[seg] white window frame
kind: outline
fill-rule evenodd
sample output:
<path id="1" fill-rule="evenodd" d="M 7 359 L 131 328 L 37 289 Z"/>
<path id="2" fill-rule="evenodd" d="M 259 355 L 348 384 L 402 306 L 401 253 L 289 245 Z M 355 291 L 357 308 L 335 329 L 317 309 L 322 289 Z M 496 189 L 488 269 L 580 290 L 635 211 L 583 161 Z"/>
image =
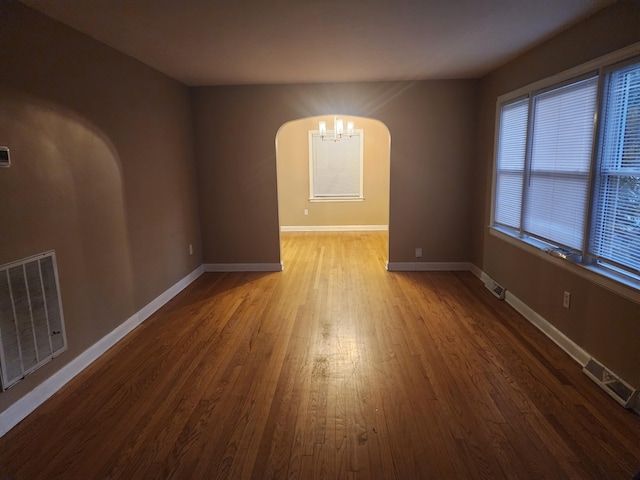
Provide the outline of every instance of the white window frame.
<path id="1" fill-rule="evenodd" d="M 323 138 L 318 130 L 309 130 L 309 202 L 353 202 L 364 201 L 364 164 L 363 157 L 364 151 L 363 147 L 364 141 L 364 129 L 356 129 L 349 140 L 353 141 L 353 137 L 358 137 L 359 141 L 358 146 L 358 153 L 359 171 L 359 191 L 351 195 L 321 195 L 314 191 L 314 184 L 316 160 L 314 142 L 329 142 L 326 144 L 338 146 L 344 139 L 333 140 L 334 136 L 333 131 L 327 131 Z"/>
<path id="2" fill-rule="evenodd" d="M 584 250 L 584 257 L 575 261 L 569 261 L 561 256 L 553 256 L 548 253 L 549 247 L 556 247 L 532 237 L 522 235 L 509 228 L 505 228 L 495 223 L 495 208 L 497 177 L 497 161 L 500 131 L 501 109 L 505 104 L 514 102 L 527 96 L 531 99 L 538 92 L 559 86 L 597 70 L 599 75 L 598 103 L 601 102 L 602 85 L 605 75 L 611 68 L 615 64 L 630 60 L 640 55 L 640 42 L 586 63 L 549 78 L 538 81 L 497 98 L 496 106 L 493 171 L 489 231 L 491 235 L 572 272 L 597 284 L 613 291 L 635 302 L 640 302 L 640 280 L 632 276 L 601 266 L 588 255 L 588 245 Z M 593 177 L 597 159 L 593 157 L 590 175 Z M 598 116 L 601 108 L 599 103 L 595 109 Z M 589 213 L 594 208 L 590 204 Z M 593 178 L 590 185 L 593 189 Z M 594 196 L 589 192 L 590 199 Z"/>

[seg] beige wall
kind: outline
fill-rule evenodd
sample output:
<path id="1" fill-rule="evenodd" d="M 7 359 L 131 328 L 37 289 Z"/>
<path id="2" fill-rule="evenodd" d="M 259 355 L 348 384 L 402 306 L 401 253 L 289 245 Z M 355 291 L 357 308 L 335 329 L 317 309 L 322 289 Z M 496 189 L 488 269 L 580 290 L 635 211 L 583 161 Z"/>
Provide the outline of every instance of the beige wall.
<path id="1" fill-rule="evenodd" d="M 131 59 L 14 2 L 0 2 L 0 62 L 0 144 L 10 146 L 14 165 L 0 171 L 0 264 L 53 248 L 57 253 L 69 345 L 69 351 L 0 396 L 0 411 L 33 388 L 201 263 L 265 263 L 280 262 L 277 179 L 275 139 L 279 128 L 288 121 L 335 112 L 380 120 L 391 135 L 389 213 L 390 262 L 414 261 L 414 247 L 423 247 L 423 261 L 473 261 L 561 330 L 636 386 L 640 386 L 640 306 L 488 235 L 495 110 L 497 96 L 640 39 L 638 1 L 618 3 L 492 73 L 481 82 L 469 80 L 310 85 L 253 86 L 186 88 Z M 563 290 L 572 291 L 572 310 L 559 308 Z M 195 255 L 188 256 L 188 243 L 194 244 Z"/>
<path id="2" fill-rule="evenodd" d="M 390 141 L 388 129 L 379 121 L 360 117 L 339 116 L 345 121 L 354 121 L 355 129 L 363 129 L 363 183 L 364 201 L 350 202 L 310 202 L 309 197 L 309 130 L 318 130 L 318 121 L 325 120 L 329 130 L 333 126 L 333 116 L 321 116 L 302 119 L 286 123 L 277 133 L 277 180 L 279 221 L 282 226 L 386 225 L 388 225 L 389 199 L 389 177 Z M 306 208 L 308 215 L 303 214 Z"/>
<path id="3" fill-rule="evenodd" d="M 304 85 L 204 87 L 192 89 L 204 262 L 209 263 L 273 263 L 280 262 L 278 208 L 276 181 L 275 137 L 281 125 L 292 120 L 335 112 L 379 120 L 387 126 L 391 136 L 389 234 L 390 262 L 414 261 L 415 247 L 423 247 L 423 261 L 468 261 L 470 257 L 471 164 L 475 146 L 477 82 L 471 80 Z M 251 132 L 250 137 L 237 132 Z"/>
<path id="4" fill-rule="evenodd" d="M 0 412 L 115 328 L 150 301 L 201 264 L 200 243 L 189 96 L 187 88 L 141 64 L 15 2 L 0 3 L 0 65 L 0 144 L 11 147 L 12 167 L 0 170 L 0 265 L 51 249 L 56 250 L 69 350 L 0 396 Z M 195 255 L 189 256 L 188 243 L 194 244 Z"/>
<path id="5" fill-rule="evenodd" d="M 480 118 L 478 125 L 479 138 L 474 178 L 476 178 L 473 217 L 473 259 L 475 263 L 588 352 L 635 386 L 640 387 L 640 306 L 543 259 L 538 258 L 489 234 L 487 226 L 490 221 L 491 186 L 494 145 L 496 100 L 498 96 L 533 82 L 550 76 L 640 40 L 640 1 L 617 3 L 509 63 L 486 77 L 482 83 Z M 571 291 L 571 310 L 561 308 L 564 290 Z"/>

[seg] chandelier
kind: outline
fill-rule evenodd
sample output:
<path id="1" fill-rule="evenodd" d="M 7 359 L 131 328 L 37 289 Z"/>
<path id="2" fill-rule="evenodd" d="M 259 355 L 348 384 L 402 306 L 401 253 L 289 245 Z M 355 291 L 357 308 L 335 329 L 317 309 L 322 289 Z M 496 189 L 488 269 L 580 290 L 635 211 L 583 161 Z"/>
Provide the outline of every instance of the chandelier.
<path id="1" fill-rule="evenodd" d="M 325 121 L 319 121 L 319 132 L 321 137 L 323 141 L 337 141 L 341 140 L 343 136 L 351 137 L 355 135 L 354 122 L 350 121 L 347 122 L 346 133 L 344 127 L 344 123 L 342 119 L 334 117 L 334 122 L 333 135 L 329 136 L 327 134 L 327 127 Z"/>

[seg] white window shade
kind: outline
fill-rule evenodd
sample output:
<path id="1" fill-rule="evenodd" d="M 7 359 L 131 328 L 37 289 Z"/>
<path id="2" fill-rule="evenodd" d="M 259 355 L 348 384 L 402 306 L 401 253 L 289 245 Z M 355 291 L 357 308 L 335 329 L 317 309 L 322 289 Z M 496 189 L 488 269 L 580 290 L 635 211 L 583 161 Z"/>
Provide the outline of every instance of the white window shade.
<path id="1" fill-rule="evenodd" d="M 528 234 L 556 244 L 582 251 L 586 218 L 586 209 L 589 186 L 589 173 L 593 140 L 594 120 L 597 92 L 597 78 L 593 77 L 536 96 L 533 108 L 533 128 L 531 142 L 531 157 L 528 173 L 528 184 L 525 190 L 525 210 L 523 230 Z"/>
<path id="2" fill-rule="evenodd" d="M 310 200 L 335 199 L 363 199 L 363 130 L 356 130 L 351 136 L 343 135 L 340 140 L 336 141 L 324 139 L 318 132 L 310 132 Z M 326 136 L 333 139 L 333 132 L 328 131 Z"/>
<path id="3" fill-rule="evenodd" d="M 636 63 L 623 69 L 612 72 L 606 76 L 600 145 L 594 203 L 595 209 L 592 237 L 591 254 L 601 262 L 608 263 L 634 274 L 640 274 L 640 64 Z"/>
<path id="4" fill-rule="evenodd" d="M 519 229 L 520 225 L 526 144 L 528 109 L 528 98 L 505 105 L 501 108 L 498 144 L 497 161 L 494 221 L 499 224 Z"/>

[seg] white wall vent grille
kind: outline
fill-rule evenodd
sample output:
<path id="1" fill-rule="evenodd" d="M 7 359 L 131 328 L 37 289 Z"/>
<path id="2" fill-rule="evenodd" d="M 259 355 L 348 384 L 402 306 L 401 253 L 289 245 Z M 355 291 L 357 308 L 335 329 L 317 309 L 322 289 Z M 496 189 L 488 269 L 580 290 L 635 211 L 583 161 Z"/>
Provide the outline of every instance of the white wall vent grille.
<path id="1" fill-rule="evenodd" d="M 583 369 L 584 373 L 625 408 L 632 408 L 634 399 L 637 394 L 636 390 L 593 358 L 588 361 Z"/>
<path id="2" fill-rule="evenodd" d="M 505 288 L 489 277 L 485 275 L 483 278 L 483 282 L 486 288 L 497 298 L 501 300 L 504 300 L 506 292 Z"/>
<path id="3" fill-rule="evenodd" d="M 0 266 L 0 375 L 3 390 L 8 388 L 24 377 L 66 350 L 67 345 L 56 263 L 55 253 L 51 251 L 12 263 Z"/>

